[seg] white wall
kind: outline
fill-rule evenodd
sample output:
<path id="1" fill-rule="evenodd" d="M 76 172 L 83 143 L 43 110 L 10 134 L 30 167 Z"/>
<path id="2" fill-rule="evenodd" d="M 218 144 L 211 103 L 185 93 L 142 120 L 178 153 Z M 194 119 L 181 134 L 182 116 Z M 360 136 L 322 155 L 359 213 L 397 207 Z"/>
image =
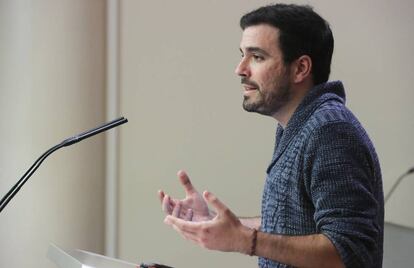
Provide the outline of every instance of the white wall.
<path id="1" fill-rule="evenodd" d="M 105 121 L 105 1 L 63 0 L 0 0 L 0 171 L 0 195 L 4 195 L 42 153 L 65 138 L 78 133 Z M 57 267 L 45 258 L 49 241 L 68 248 L 82 248 L 101 253 L 104 247 L 104 139 L 102 135 L 76 145 L 62 149 L 49 157 L 4 210 L 0 215 L 0 267 Z"/>
<path id="2" fill-rule="evenodd" d="M 184 196 L 175 176 L 177 169 L 186 168 L 197 187 L 211 190 L 239 215 L 258 215 L 265 169 L 271 157 L 275 122 L 271 119 L 244 112 L 241 107 L 241 86 L 233 71 L 240 57 L 238 49 L 241 33 L 237 23 L 242 14 L 270 1 L 193 1 L 189 0 L 169 1 L 143 1 L 123 0 L 121 8 L 121 110 L 132 122 L 121 136 L 121 159 L 119 242 L 120 257 L 133 261 L 156 260 L 179 267 L 254 267 L 256 259 L 234 254 L 224 254 L 201 249 L 186 241 L 162 223 L 163 218 L 155 192 L 161 187 L 174 196 Z M 331 79 L 342 79 L 347 89 L 349 106 L 364 124 L 375 144 L 382 164 L 385 193 L 396 178 L 414 164 L 412 137 L 414 133 L 412 101 L 414 96 L 411 83 L 414 40 L 411 27 L 414 23 L 414 2 L 407 0 L 331 1 L 296 1 L 310 4 L 330 22 L 336 41 Z M 406 180 L 387 206 L 386 219 L 414 227 L 414 212 L 404 205 L 413 202 L 411 191 L 414 185 L 414 180 Z"/>
<path id="3" fill-rule="evenodd" d="M 154 260 L 180 267 L 254 267 L 257 259 L 244 256 L 207 251 L 188 242 L 162 223 L 163 218 L 155 192 L 161 187 L 176 197 L 184 195 L 175 175 L 177 170 L 183 168 L 189 172 L 196 187 L 214 192 L 238 215 L 255 215 L 259 213 L 261 193 L 266 167 L 271 157 L 275 123 L 272 119 L 244 112 L 241 107 L 242 100 L 240 83 L 233 71 L 240 57 L 238 49 L 241 33 L 237 23 L 242 14 L 270 1 L 216 1 L 145 1 L 123 0 L 120 7 L 120 90 L 121 112 L 131 122 L 121 131 L 119 202 L 119 257 L 135 262 Z M 0 145 L 0 193 L 4 194 L 42 152 L 62 139 L 105 121 L 105 2 L 100 0 L 0 0 Z M 412 137 L 414 133 L 411 80 L 414 40 L 410 29 L 414 22 L 414 2 L 409 0 L 345 1 L 314 0 L 297 2 L 310 4 L 330 22 L 336 40 L 331 79 L 342 79 L 347 89 L 349 106 L 364 124 L 375 144 L 382 164 L 385 193 L 389 190 L 396 178 L 414 164 Z M 0 267 L 55 267 L 45 258 L 48 242 L 54 242 L 66 247 L 102 252 L 104 247 L 104 139 L 100 136 L 55 153 L 47 160 L 0 216 Z M 386 208 L 386 219 L 414 228 L 414 213 L 407 207 L 413 200 L 411 193 L 414 183 L 411 176 L 398 188 Z"/>

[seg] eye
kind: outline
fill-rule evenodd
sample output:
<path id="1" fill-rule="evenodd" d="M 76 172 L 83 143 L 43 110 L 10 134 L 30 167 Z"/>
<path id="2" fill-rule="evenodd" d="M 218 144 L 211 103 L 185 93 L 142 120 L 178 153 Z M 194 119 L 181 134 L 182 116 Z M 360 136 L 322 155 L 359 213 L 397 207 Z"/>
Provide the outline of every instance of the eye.
<path id="1" fill-rule="evenodd" d="M 264 57 L 260 55 L 256 54 L 253 54 L 253 57 L 255 61 L 259 62 L 264 60 Z"/>

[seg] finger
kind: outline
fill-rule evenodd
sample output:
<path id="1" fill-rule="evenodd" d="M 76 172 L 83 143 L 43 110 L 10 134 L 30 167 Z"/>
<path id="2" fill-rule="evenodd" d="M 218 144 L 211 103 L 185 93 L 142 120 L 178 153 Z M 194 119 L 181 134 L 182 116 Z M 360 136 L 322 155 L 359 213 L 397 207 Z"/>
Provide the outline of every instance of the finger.
<path id="1" fill-rule="evenodd" d="M 158 192 L 158 196 L 161 203 L 162 203 L 165 195 L 164 191 L 160 190 Z"/>
<path id="2" fill-rule="evenodd" d="M 184 188 L 187 195 L 189 195 L 195 193 L 196 191 L 191 182 L 188 176 L 185 171 L 181 170 L 177 173 L 178 178 L 179 176 L 180 181 Z"/>
<path id="3" fill-rule="evenodd" d="M 162 209 L 166 214 L 171 215 L 173 209 L 172 208 L 170 198 L 168 195 L 165 195 L 162 202 Z"/>
<path id="4" fill-rule="evenodd" d="M 177 228 L 182 232 L 192 233 L 195 234 L 201 227 L 202 226 L 198 223 L 191 222 L 185 221 L 181 219 L 168 215 L 167 216 L 164 221 L 164 223 L 173 227 L 175 226 Z"/>
<path id="5" fill-rule="evenodd" d="M 193 211 L 192 209 L 188 209 L 186 214 L 185 219 L 187 221 L 192 221 L 193 215 Z"/>
<path id="6" fill-rule="evenodd" d="M 229 209 L 216 197 L 216 196 L 211 193 L 207 191 L 204 191 L 203 195 L 204 199 L 214 207 L 218 213 L 223 212 Z"/>
<path id="7" fill-rule="evenodd" d="M 185 232 L 179 232 L 185 239 L 196 243 L 200 243 L 198 241 L 200 240 L 198 236 L 196 234 Z"/>
<path id="8" fill-rule="evenodd" d="M 178 202 L 175 206 L 173 210 L 172 211 L 171 215 L 175 217 L 179 218 L 180 213 L 181 209 L 181 202 Z"/>
<path id="9" fill-rule="evenodd" d="M 161 189 L 158 193 L 159 197 L 162 203 L 164 200 L 165 196 L 167 196 Z M 175 205 L 177 201 L 174 199 L 172 199 L 169 195 L 168 198 L 169 204 L 171 207 L 175 206 Z"/>
<path id="10" fill-rule="evenodd" d="M 179 229 L 177 226 L 173 225 L 172 224 L 172 228 L 181 235 L 184 239 L 189 240 L 193 242 L 197 243 L 199 239 L 198 239 L 197 235 L 193 233 L 185 232 Z"/>
<path id="11" fill-rule="evenodd" d="M 170 225 L 174 230 L 178 232 L 184 236 L 196 236 L 196 233 L 195 232 L 187 231 L 186 231 L 182 229 L 180 229 L 180 227 L 176 225 L 172 224 L 173 225 Z"/>

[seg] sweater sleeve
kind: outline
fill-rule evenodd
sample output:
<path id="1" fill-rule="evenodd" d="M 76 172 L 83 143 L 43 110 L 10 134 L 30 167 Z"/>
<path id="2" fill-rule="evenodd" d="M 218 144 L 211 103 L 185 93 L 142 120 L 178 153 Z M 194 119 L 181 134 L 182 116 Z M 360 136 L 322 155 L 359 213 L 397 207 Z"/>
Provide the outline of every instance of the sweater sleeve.
<path id="1" fill-rule="evenodd" d="M 379 207 L 383 205 L 378 200 L 380 191 L 378 189 L 380 183 L 376 177 L 375 163 L 376 159 L 372 157 L 370 143 L 365 133 L 350 123 L 339 122 L 328 124 L 316 130 L 308 142 L 305 158 L 305 186 L 309 196 L 313 203 L 315 209 L 314 218 L 318 232 L 324 234 L 334 244 L 346 267 L 373 267 L 375 262 L 374 258 L 378 255 L 381 227 L 378 219 L 379 215 L 383 210 Z"/>

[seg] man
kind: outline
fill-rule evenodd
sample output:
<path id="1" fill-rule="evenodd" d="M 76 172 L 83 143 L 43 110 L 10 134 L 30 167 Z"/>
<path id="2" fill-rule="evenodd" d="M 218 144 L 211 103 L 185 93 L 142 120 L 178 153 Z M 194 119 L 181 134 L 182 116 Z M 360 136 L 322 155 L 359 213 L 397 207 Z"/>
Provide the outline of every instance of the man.
<path id="1" fill-rule="evenodd" d="M 167 214 L 165 222 L 188 239 L 208 249 L 237 252 L 259 256 L 259 267 L 382 267 L 383 227 L 383 197 L 381 173 L 374 147 L 360 124 L 350 111 L 344 106 L 345 98 L 342 82 L 328 82 L 333 45 L 333 38 L 328 23 L 307 6 L 277 4 L 260 8 L 247 14 L 241 18 L 240 24 L 243 31 L 240 47 L 242 58 L 236 70 L 244 87 L 243 98 L 243 108 L 248 111 L 270 116 L 278 120 L 275 151 L 269 167 L 263 193 L 261 218 L 238 218 L 210 192 L 198 193 L 183 170 L 179 172 L 178 176 L 186 191 L 186 198 L 182 200 L 173 199 L 160 190 L 159 195 L 163 209 Z M 212 205 L 216 212 L 209 211 L 208 202 Z"/>

